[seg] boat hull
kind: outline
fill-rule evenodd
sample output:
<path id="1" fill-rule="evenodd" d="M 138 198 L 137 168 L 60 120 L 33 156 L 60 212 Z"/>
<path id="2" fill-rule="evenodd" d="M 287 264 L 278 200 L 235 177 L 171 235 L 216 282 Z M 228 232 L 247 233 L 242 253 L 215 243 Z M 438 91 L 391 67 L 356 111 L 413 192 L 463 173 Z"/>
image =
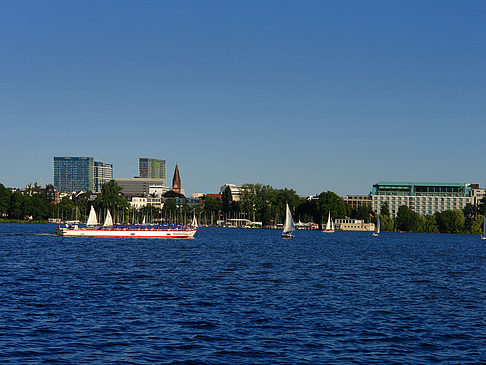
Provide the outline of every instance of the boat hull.
<path id="1" fill-rule="evenodd" d="M 333 233 L 336 231 L 332 230 L 322 230 L 323 233 Z"/>
<path id="2" fill-rule="evenodd" d="M 124 238 L 174 238 L 178 239 L 189 238 L 193 238 L 197 230 L 198 229 L 183 229 L 179 230 L 175 229 L 115 229 L 111 230 L 103 229 L 76 229 L 60 228 L 57 233 L 59 236 L 74 237 L 101 237 Z"/>

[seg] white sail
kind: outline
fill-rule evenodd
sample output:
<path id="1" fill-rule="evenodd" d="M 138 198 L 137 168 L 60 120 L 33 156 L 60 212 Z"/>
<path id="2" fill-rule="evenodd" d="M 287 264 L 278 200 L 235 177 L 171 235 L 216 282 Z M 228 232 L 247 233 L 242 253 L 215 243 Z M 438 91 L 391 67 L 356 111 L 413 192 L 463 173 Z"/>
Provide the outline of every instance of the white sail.
<path id="1" fill-rule="evenodd" d="M 289 233 L 295 230 L 295 226 L 288 204 L 286 204 L 286 216 L 284 225 L 283 229 L 283 233 Z"/>
<path id="2" fill-rule="evenodd" d="M 197 220 L 195 215 L 194 213 L 193 219 L 191 223 L 191 226 L 194 227 L 198 227 L 198 225 Z"/>
<path id="3" fill-rule="evenodd" d="M 335 229 L 334 222 L 335 221 L 331 220 L 331 230 L 334 231 Z"/>
<path id="4" fill-rule="evenodd" d="M 146 225 L 146 221 L 145 216 L 143 218 L 142 225 Z"/>
<path id="5" fill-rule="evenodd" d="M 85 224 L 89 226 L 92 225 L 97 225 L 98 223 L 96 213 L 92 205 L 91 207 L 87 223 Z"/>
<path id="6" fill-rule="evenodd" d="M 377 224 L 376 233 L 379 234 L 380 232 L 380 217 L 378 216 L 377 220 Z"/>
<path id="7" fill-rule="evenodd" d="M 103 225 L 105 227 L 111 227 L 113 226 L 113 222 L 111 214 L 109 210 L 107 210 L 107 214 Z"/>
<path id="8" fill-rule="evenodd" d="M 326 225 L 326 229 L 327 231 L 331 230 L 331 218 L 330 213 L 329 211 L 328 220 Z"/>

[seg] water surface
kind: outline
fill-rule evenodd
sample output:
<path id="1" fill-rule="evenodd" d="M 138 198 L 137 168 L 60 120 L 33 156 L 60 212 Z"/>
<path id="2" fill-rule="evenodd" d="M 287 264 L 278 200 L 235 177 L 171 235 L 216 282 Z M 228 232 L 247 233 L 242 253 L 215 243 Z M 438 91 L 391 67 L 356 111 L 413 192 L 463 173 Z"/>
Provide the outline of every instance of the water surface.
<path id="1" fill-rule="evenodd" d="M 40 235 L 55 232 L 56 225 L 26 224 L 0 224 L 0 344 L 2 363 L 148 363 L 246 364 L 261 363 L 344 363 L 348 362 L 407 363 L 458 363 L 486 361 L 486 322 L 485 246 L 478 236 L 384 233 L 377 238 L 368 233 L 340 232 L 325 234 L 318 231 L 297 231 L 293 240 L 281 240 L 280 232 L 271 230 L 200 229 L 193 240 L 136 239 L 128 238 L 75 238 Z"/>

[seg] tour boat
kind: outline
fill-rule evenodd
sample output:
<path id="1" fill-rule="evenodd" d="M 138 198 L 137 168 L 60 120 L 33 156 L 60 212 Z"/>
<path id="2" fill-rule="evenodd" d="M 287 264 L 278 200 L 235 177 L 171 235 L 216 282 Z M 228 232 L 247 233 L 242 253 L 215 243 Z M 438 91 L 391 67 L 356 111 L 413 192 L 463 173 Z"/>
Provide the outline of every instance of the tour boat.
<path id="1" fill-rule="evenodd" d="M 322 232 L 327 233 L 333 233 L 335 229 L 334 226 L 334 224 L 332 220 L 329 211 L 328 220 L 325 229 L 322 230 Z"/>
<path id="2" fill-rule="evenodd" d="M 377 231 L 373 232 L 373 236 L 379 236 L 380 230 L 380 218 L 378 215 L 377 222 L 376 230 Z"/>
<path id="3" fill-rule="evenodd" d="M 291 234 L 295 229 L 295 225 L 288 204 L 286 204 L 286 216 L 284 225 L 282 233 L 282 237 L 285 238 L 293 238 L 295 237 Z"/>
<path id="4" fill-rule="evenodd" d="M 77 225 L 66 225 L 66 227 L 62 227 L 58 226 L 57 234 L 61 236 L 76 237 L 117 237 L 152 238 L 175 238 L 179 239 L 186 238 L 193 238 L 197 230 L 197 222 L 195 216 L 190 227 L 183 226 L 174 228 L 160 227 L 113 227 L 112 217 L 109 211 L 106 216 L 105 222 L 102 226 L 98 225 L 95 211 L 92 206 L 89 217 L 85 227 L 80 227 Z"/>
<path id="5" fill-rule="evenodd" d="M 484 217 L 483 230 L 483 234 L 481 234 L 481 239 L 486 240 L 486 216 Z"/>

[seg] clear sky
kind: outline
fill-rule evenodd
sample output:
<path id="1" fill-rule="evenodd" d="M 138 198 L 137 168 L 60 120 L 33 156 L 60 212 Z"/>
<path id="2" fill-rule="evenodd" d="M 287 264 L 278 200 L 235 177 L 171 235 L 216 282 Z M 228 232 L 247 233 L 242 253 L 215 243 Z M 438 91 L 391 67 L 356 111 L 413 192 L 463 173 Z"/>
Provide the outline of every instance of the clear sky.
<path id="1" fill-rule="evenodd" d="M 52 183 L 53 156 L 93 156 L 96 160 L 113 163 L 115 177 L 132 177 L 138 174 L 138 157 L 167 159 L 169 181 L 178 162 L 185 192 L 217 192 L 223 183 L 260 183 L 279 188 L 293 188 L 302 196 L 330 190 L 342 195 L 368 193 L 374 183 L 381 180 L 404 181 L 473 182 L 484 185 L 486 173 L 486 1 L 296 1 L 63 1 L 0 1 L 0 182 L 7 186 L 22 187 L 31 182 Z"/>

